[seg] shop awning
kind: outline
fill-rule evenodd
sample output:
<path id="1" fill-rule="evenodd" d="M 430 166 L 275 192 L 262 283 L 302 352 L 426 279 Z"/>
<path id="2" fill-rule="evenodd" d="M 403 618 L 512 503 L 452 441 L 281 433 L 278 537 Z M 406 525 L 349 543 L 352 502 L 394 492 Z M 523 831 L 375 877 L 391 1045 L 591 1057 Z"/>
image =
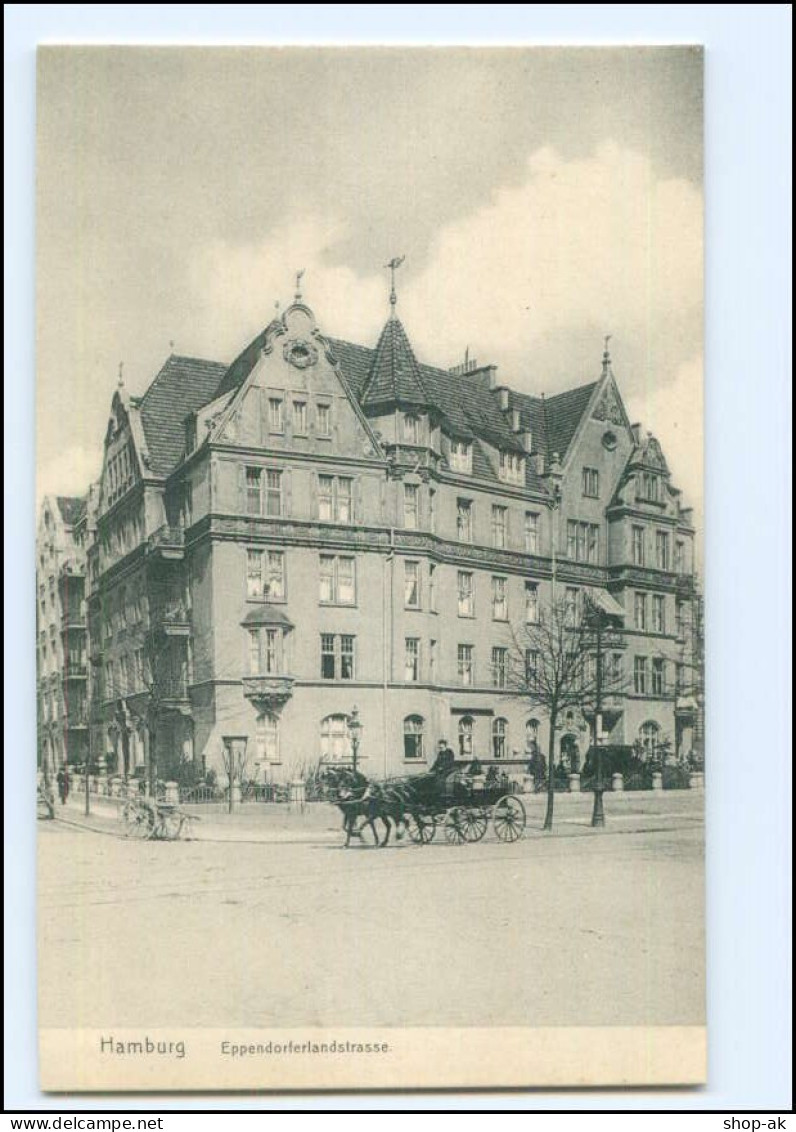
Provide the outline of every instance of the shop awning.
<path id="1" fill-rule="evenodd" d="M 604 589 L 595 588 L 597 589 L 591 589 L 588 593 L 589 598 L 595 606 L 608 616 L 624 619 L 625 615 L 625 611 L 621 605 Z"/>

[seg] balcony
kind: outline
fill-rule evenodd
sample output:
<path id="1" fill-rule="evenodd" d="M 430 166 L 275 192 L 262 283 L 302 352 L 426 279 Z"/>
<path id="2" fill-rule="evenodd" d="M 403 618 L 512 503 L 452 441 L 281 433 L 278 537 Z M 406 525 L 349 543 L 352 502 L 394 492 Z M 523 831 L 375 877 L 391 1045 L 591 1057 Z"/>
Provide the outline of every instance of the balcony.
<path id="1" fill-rule="evenodd" d="M 66 683 L 73 681 L 86 681 L 88 674 L 87 663 L 83 660 L 78 662 L 67 661 L 63 674 L 63 682 Z"/>
<path id="2" fill-rule="evenodd" d="M 293 676 L 281 675 L 245 676 L 242 681 L 244 694 L 255 706 L 259 711 L 273 711 L 281 709 L 292 695 L 294 680 Z"/>
<path id="3" fill-rule="evenodd" d="M 163 610 L 160 619 L 160 623 L 163 633 L 169 637 L 188 637 L 191 633 L 191 613 L 181 602 Z"/>
<path id="4" fill-rule="evenodd" d="M 147 539 L 147 554 L 152 557 L 164 561 L 181 562 L 184 557 L 184 532 L 182 528 L 164 524 Z"/>

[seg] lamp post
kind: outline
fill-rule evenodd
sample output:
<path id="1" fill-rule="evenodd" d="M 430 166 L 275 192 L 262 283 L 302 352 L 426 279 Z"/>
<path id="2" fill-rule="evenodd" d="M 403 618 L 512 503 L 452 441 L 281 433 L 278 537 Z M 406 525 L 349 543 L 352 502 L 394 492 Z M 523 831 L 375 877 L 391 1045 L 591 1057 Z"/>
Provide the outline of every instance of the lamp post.
<path id="1" fill-rule="evenodd" d="M 228 812 L 233 813 L 235 802 L 240 800 L 240 790 L 239 779 L 245 767 L 248 736 L 232 735 L 224 735 L 222 739 L 224 750 L 224 756 L 225 768 L 227 772 L 229 793 L 228 800 Z"/>
<path id="2" fill-rule="evenodd" d="M 355 705 L 348 720 L 349 731 L 351 736 L 352 756 L 352 768 L 356 775 L 358 768 L 358 754 L 361 735 L 363 724 L 359 721 L 359 708 Z"/>

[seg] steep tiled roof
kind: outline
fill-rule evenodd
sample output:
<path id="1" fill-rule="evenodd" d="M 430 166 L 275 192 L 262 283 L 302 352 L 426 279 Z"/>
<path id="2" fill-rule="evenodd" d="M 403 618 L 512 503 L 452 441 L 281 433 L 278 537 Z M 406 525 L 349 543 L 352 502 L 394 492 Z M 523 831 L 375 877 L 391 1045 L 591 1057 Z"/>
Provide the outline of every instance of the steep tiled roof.
<path id="1" fill-rule="evenodd" d="M 398 318 L 390 318 L 384 327 L 373 355 L 369 376 L 361 400 L 363 407 L 373 407 L 389 404 L 414 405 L 420 407 L 430 406 L 429 396 L 424 386 L 419 367 L 403 326 Z"/>
<path id="2" fill-rule="evenodd" d="M 184 422 L 186 417 L 212 399 L 220 382 L 227 370 L 223 364 L 199 359 L 171 355 L 155 378 L 141 401 L 140 412 L 153 471 L 161 475 L 168 475 L 179 463 L 185 448 Z"/>
<path id="3" fill-rule="evenodd" d="M 545 405 L 547 452 L 549 459 L 557 452 L 563 462 L 582 417 L 587 409 L 597 383 L 591 383 L 545 399 Z"/>
<path id="4" fill-rule="evenodd" d="M 56 496 L 57 505 L 64 523 L 68 525 L 73 525 L 79 521 L 85 511 L 86 505 L 86 501 L 85 497 L 72 497 Z"/>

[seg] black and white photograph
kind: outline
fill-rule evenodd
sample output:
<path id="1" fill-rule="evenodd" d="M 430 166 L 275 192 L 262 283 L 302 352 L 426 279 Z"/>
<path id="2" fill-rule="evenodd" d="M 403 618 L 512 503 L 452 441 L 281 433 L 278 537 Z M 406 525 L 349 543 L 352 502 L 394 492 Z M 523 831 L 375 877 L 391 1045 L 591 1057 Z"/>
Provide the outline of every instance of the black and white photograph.
<path id="1" fill-rule="evenodd" d="M 704 800 L 714 771 L 705 720 L 703 400 L 703 52 L 701 47 L 39 47 L 37 69 L 36 534 L 38 1022 L 43 1090 L 128 1090 L 700 1085 L 706 1076 Z"/>

